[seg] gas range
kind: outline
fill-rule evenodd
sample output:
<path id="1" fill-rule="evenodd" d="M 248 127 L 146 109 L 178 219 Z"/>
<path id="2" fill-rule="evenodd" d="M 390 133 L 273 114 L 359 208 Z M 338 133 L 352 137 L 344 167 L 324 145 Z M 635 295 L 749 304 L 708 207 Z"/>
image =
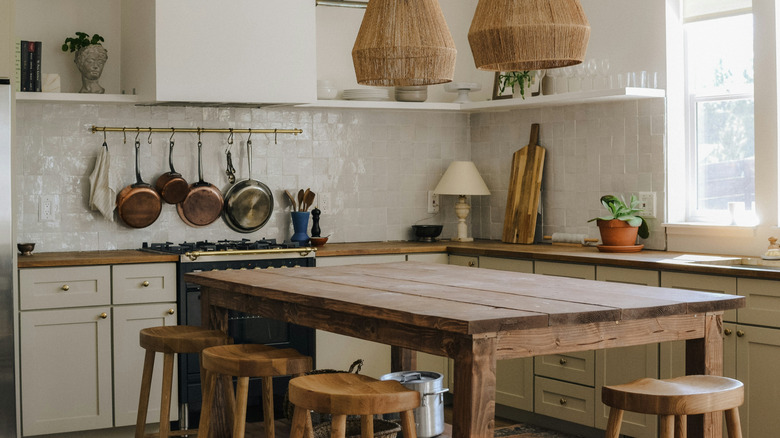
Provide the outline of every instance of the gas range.
<path id="1" fill-rule="evenodd" d="M 178 324 L 197 326 L 201 323 L 200 285 L 184 281 L 186 273 L 225 270 L 283 269 L 315 266 L 315 248 L 291 242 L 277 243 L 275 239 L 263 239 L 255 241 L 243 239 L 239 240 L 198 241 L 175 244 L 170 242 L 142 244 L 141 251 L 180 255 L 177 265 L 177 290 Z M 295 348 L 302 354 L 315 358 L 315 330 L 308 328 L 230 310 L 228 314 L 228 332 L 236 343 L 270 344 L 280 348 Z M 179 384 L 180 417 L 185 429 L 190 424 L 197 424 L 200 408 L 201 397 L 199 360 L 197 354 L 184 354 L 179 357 Z M 287 378 L 274 378 L 274 398 L 280 405 L 287 385 Z M 250 400 L 261 400 L 261 379 L 250 379 Z"/>
<path id="2" fill-rule="evenodd" d="M 201 262 L 282 259 L 305 257 L 315 257 L 316 248 L 308 246 L 301 246 L 296 242 L 289 242 L 277 243 L 276 239 L 263 239 L 255 241 L 247 239 L 239 240 L 219 240 L 215 242 L 208 241 L 186 242 L 175 244 L 171 242 L 155 243 L 143 242 L 141 250 L 171 254 L 179 254 L 181 262 L 185 263 L 197 261 Z"/>

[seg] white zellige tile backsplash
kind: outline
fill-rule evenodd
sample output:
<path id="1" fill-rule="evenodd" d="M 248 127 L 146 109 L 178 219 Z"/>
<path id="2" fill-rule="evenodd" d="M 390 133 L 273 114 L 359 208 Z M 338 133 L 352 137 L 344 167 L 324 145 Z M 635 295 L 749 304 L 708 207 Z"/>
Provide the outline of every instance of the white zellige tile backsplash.
<path id="1" fill-rule="evenodd" d="M 264 238 L 288 239 L 292 232 L 284 191 L 309 187 L 330 204 L 321 219 L 322 233 L 335 242 L 405 240 L 413 238 L 410 227 L 414 223 L 444 223 L 443 239 L 456 235 L 455 197 L 443 196 L 440 214 L 430 216 L 426 209 L 427 191 L 433 189 L 451 160 L 474 160 L 493 194 L 472 199 L 471 232 L 477 238 L 500 239 L 512 152 L 527 144 L 531 123 L 541 123 L 541 144 L 548 148 L 543 187 L 544 232 L 585 233 L 597 237 L 596 226 L 585 221 L 602 213 L 598 198 L 605 193 L 658 192 L 658 209 L 662 209 L 664 196 L 664 99 L 475 114 L 444 112 L 222 108 L 23 102 L 17 103 L 16 179 L 18 240 L 37 242 L 36 252 L 139 248 L 142 242 L 213 240 L 228 238 Z M 231 230 L 221 219 L 204 228 L 190 228 L 179 219 L 174 206 L 165 204 L 159 219 L 144 230 L 125 227 L 117 217 L 113 223 L 88 208 L 89 180 L 103 137 L 88 130 L 92 125 L 138 127 L 271 128 L 301 128 L 304 134 L 278 136 L 253 134 L 253 176 L 272 188 L 276 204 L 273 217 L 256 233 L 242 234 Z M 116 191 L 134 182 L 133 141 L 136 133 L 128 133 L 125 145 L 122 133 L 107 133 L 111 157 L 111 182 Z M 141 134 L 140 170 L 144 180 L 152 184 L 168 167 L 168 134 L 154 133 L 148 145 L 148 134 Z M 228 186 L 225 170 L 226 134 L 203 134 L 204 179 L 225 190 Z M 174 166 L 190 183 L 197 180 L 197 134 L 177 133 L 175 137 Z M 237 134 L 231 151 L 238 178 L 246 177 L 246 134 Z M 54 221 L 39 221 L 38 208 L 42 195 L 54 198 Z M 666 239 L 656 220 L 646 247 L 664 248 Z"/>

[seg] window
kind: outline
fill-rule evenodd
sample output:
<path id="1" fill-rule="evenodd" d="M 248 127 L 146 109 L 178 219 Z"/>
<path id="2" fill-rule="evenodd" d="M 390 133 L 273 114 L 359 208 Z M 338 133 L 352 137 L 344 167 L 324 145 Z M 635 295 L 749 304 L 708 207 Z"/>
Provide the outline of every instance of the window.
<path id="1" fill-rule="evenodd" d="M 686 222 L 722 222 L 734 219 L 742 225 L 755 221 L 755 161 L 753 71 L 753 14 L 744 8 L 744 1 L 738 1 L 743 8 L 730 10 L 724 7 L 730 0 L 716 2 L 723 10 L 714 11 L 698 10 L 695 15 L 686 16 L 685 31 L 686 113 L 686 167 L 687 181 Z"/>

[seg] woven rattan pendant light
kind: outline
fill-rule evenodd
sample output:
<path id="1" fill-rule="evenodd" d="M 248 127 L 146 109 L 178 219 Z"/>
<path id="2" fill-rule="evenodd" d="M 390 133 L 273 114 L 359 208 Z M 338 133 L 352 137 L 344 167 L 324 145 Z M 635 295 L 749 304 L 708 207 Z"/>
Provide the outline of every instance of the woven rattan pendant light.
<path id="1" fill-rule="evenodd" d="M 562 67 L 581 63 L 584 59 L 590 34 L 590 27 L 579 0 L 479 0 L 468 34 L 468 38 L 476 66 L 479 70 L 500 71 L 516 71 L 533 70 Z"/>
<path id="2" fill-rule="evenodd" d="M 455 44 L 441 10 L 438 0 L 369 0 L 352 52 L 353 61 L 358 83 L 366 85 L 391 86 L 411 86 L 428 85 L 451 82 L 453 78 L 456 54 Z"/>

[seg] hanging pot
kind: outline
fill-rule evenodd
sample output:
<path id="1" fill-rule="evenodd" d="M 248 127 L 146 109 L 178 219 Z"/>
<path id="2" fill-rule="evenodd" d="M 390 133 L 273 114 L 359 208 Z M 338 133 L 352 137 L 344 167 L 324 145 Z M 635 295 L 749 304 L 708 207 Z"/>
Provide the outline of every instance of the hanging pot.
<path id="1" fill-rule="evenodd" d="M 443 394 L 448 392 L 448 388 L 442 388 L 443 374 L 427 371 L 402 371 L 382 375 L 379 380 L 396 380 L 408 389 L 418 391 L 421 396 L 421 405 L 414 410 L 417 436 L 421 438 L 433 437 L 442 434 L 444 430 L 444 411 Z"/>
<path id="2" fill-rule="evenodd" d="M 198 182 L 191 184 L 188 192 L 184 200 L 177 204 L 177 212 L 184 222 L 191 226 L 196 227 L 204 226 L 212 223 L 220 216 L 223 205 L 223 197 L 221 191 L 213 185 L 204 181 L 202 167 L 202 144 L 200 140 L 198 142 L 198 172 L 199 178 Z"/>
<path id="3" fill-rule="evenodd" d="M 141 179 L 139 168 L 139 155 L 140 143 L 136 138 L 135 145 L 135 161 L 136 183 L 128 186 L 121 190 L 117 197 L 117 208 L 119 217 L 129 226 L 135 228 L 144 228 L 152 224 L 159 216 L 162 206 L 160 195 L 148 184 Z"/>
<path id="4" fill-rule="evenodd" d="M 262 182 L 252 179 L 252 147 L 251 140 L 247 140 L 248 178 L 240 180 L 230 187 L 225 195 L 223 214 L 223 219 L 231 229 L 243 233 L 250 233 L 258 230 L 267 222 L 273 212 L 274 202 L 271 190 Z"/>
<path id="5" fill-rule="evenodd" d="M 183 201 L 189 192 L 189 185 L 180 173 L 176 172 L 174 168 L 172 159 L 174 142 L 171 137 L 169 151 L 169 163 L 170 171 L 163 174 L 156 180 L 155 188 L 165 202 L 172 204 L 177 204 Z"/>

